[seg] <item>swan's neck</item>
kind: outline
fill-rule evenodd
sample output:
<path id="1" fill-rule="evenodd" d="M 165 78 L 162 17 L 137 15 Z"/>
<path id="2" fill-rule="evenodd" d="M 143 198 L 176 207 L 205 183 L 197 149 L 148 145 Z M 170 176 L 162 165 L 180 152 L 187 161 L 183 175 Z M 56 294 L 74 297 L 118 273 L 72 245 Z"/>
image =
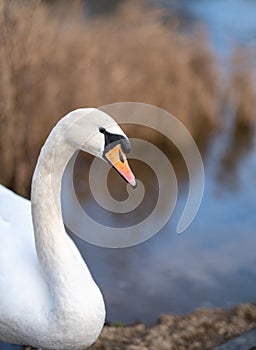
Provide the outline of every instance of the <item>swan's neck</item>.
<path id="1" fill-rule="evenodd" d="M 69 285 L 75 285 L 76 273 L 87 273 L 88 280 L 91 278 L 86 266 L 83 262 L 77 249 L 73 247 L 71 247 L 72 243 L 66 233 L 62 219 L 61 200 L 61 187 L 62 175 L 69 160 L 75 150 L 65 142 L 64 133 L 64 129 L 60 122 L 52 131 L 41 151 L 32 181 L 32 190 L 31 194 L 32 212 L 36 249 L 39 261 L 47 279 L 50 287 L 57 294 L 59 293 L 58 289 L 67 290 Z"/>
<path id="2" fill-rule="evenodd" d="M 79 252 L 66 233 L 62 219 L 61 202 L 61 183 L 64 170 L 70 158 L 76 150 L 65 141 L 66 125 L 60 121 L 52 131 L 41 151 L 32 181 L 31 204 L 36 248 L 38 259 L 44 274 L 44 278 L 49 288 L 50 297 L 44 307 L 47 315 L 46 322 L 53 328 L 53 332 L 66 335 L 67 343 L 73 344 L 74 336 L 80 347 L 89 346 L 98 336 L 102 328 L 105 317 L 105 309 L 102 296 Z"/>

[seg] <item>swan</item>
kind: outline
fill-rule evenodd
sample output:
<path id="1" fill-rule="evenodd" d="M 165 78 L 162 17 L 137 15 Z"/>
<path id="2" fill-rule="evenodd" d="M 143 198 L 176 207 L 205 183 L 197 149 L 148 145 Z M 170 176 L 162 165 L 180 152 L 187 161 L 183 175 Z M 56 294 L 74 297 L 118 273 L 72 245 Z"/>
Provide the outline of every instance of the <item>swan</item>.
<path id="1" fill-rule="evenodd" d="M 105 320 L 105 310 L 104 301 L 101 293 L 90 273 L 76 246 L 66 233 L 61 214 L 61 203 L 60 196 L 62 175 L 67 164 L 72 155 L 79 149 L 108 161 L 121 175 L 124 179 L 135 188 L 136 180 L 128 164 L 126 155 L 130 149 L 130 144 L 128 138 L 117 124 L 109 115 L 102 111 L 94 108 L 83 108 L 72 111 L 62 118 L 52 130 L 41 150 L 32 180 L 31 197 L 31 202 L 15 194 L 0 184 L 0 340 L 10 343 L 19 344 L 26 344 L 36 348 L 61 350 L 84 349 L 94 343 L 101 331 Z"/>

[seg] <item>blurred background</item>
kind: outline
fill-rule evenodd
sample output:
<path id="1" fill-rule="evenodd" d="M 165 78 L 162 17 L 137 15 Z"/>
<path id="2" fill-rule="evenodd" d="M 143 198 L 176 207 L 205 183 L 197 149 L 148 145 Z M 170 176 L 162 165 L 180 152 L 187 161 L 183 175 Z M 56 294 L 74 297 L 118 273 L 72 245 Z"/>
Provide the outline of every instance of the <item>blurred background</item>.
<path id="1" fill-rule="evenodd" d="M 60 117 L 77 107 L 90 107 L 125 101 L 144 102 L 163 108 L 177 117 L 184 123 L 195 139 L 203 156 L 206 174 L 206 185 L 203 201 L 197 217 L 184 234 L 177 235 L 176 227 L 187 198 L 188 180 L 186 168 L 178 151 L 160 135 L 150 130 L 128 126 L 127 132 L 129 136 L 147 139 L 163 150 L 172 162 L 179 180 L 179 199 L 173 217 L 155 237 L 138 246 L 119 250 L 95 247 L 73 236 L 105 297 L 108 321 L 128 324 L 138 320 L 149 323 L 155 320 L 160 314 L 168 312 L 183 314 L 203 306 L 230 307 L 239 303 L 256 301 L 256 222 L 255 209 L 256 147 L 255 143 L 256 97 L 255 75 L 256 61 L 256 0 L 170 0 L 120 1 L 100 0 L 70 1 L 0 0 L 0 183 L 29 198 L 31 178 L 40 149 L 48 133 Z M 147 214 L 157 197 L 155 176 L 146 165 L 130 160 L 134 173 L 145 185 L 147 195 L 140 213 L 121 218 L 98 207 L 91 195 L 88 186 L 88 170 L 93 157 L 80 154 L 76 161 L 74 183 L 81 203 L 88 212 L 114 227 L 122 225 L 122 220 L 132 223 Z M 126 197 L 126 186 L 116 174 L 110 173 L 110 189 L 115 197 L 121 200 Z M 62 195 L 64 215 L 72 215 L 76 221 L 76 214 L 69 203 L 68 188 Z"/>

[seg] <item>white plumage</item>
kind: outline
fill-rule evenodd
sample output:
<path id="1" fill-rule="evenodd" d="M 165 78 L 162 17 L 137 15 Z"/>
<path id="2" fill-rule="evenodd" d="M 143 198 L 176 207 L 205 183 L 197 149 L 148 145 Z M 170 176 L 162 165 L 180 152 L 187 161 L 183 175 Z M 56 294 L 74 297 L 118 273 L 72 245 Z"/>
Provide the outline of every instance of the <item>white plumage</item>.
<path id="1" fill-rule="evenodd" d="M 9 343 L 25 344 L 44 349 L 80 349 L 85 348 L 95 341 L 102 329 L 105 317 L 105 309 L 102 296 L 78 250 L 65 231 L 61 214 L 60 194 L 62 174 L 68 161 L 74 152 L 79 148 L 101 157 L 105 146 L 104 135 L 98 131 L 100 127 L 126 138 L 123 132 L 110 116 L 96 109 L 80 109 L 70 113 L 61 120 L 52 131 L 41 151 L 32 182 L 31 202 L 17 195 L 0 185 L 0 339 Z"/>

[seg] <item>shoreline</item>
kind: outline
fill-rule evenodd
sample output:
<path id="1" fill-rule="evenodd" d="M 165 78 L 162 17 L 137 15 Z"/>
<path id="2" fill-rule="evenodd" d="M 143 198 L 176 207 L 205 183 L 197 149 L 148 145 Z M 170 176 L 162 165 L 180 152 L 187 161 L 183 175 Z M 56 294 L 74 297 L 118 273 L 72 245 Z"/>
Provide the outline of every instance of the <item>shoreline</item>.
<path id="1" fill-rule="evenodd" d="M 160 316 L 154 325 L 146 325 L 142 323 L 138 323 L 130 326 L 120 326 L 113 325 L 109 326 L 105 326 L 98 340 L 88 349 L 93 350 L 175 350 L 209 350 L 221 345 L 230 340 L 256 327 L 256 303 L 248 303 L 239 305 L 229 310 L 217 308 L 200 308 L 189 314 L 183 315 L 165 314 Z M 256 346 L 256 336 L 254 345 Z"/>

